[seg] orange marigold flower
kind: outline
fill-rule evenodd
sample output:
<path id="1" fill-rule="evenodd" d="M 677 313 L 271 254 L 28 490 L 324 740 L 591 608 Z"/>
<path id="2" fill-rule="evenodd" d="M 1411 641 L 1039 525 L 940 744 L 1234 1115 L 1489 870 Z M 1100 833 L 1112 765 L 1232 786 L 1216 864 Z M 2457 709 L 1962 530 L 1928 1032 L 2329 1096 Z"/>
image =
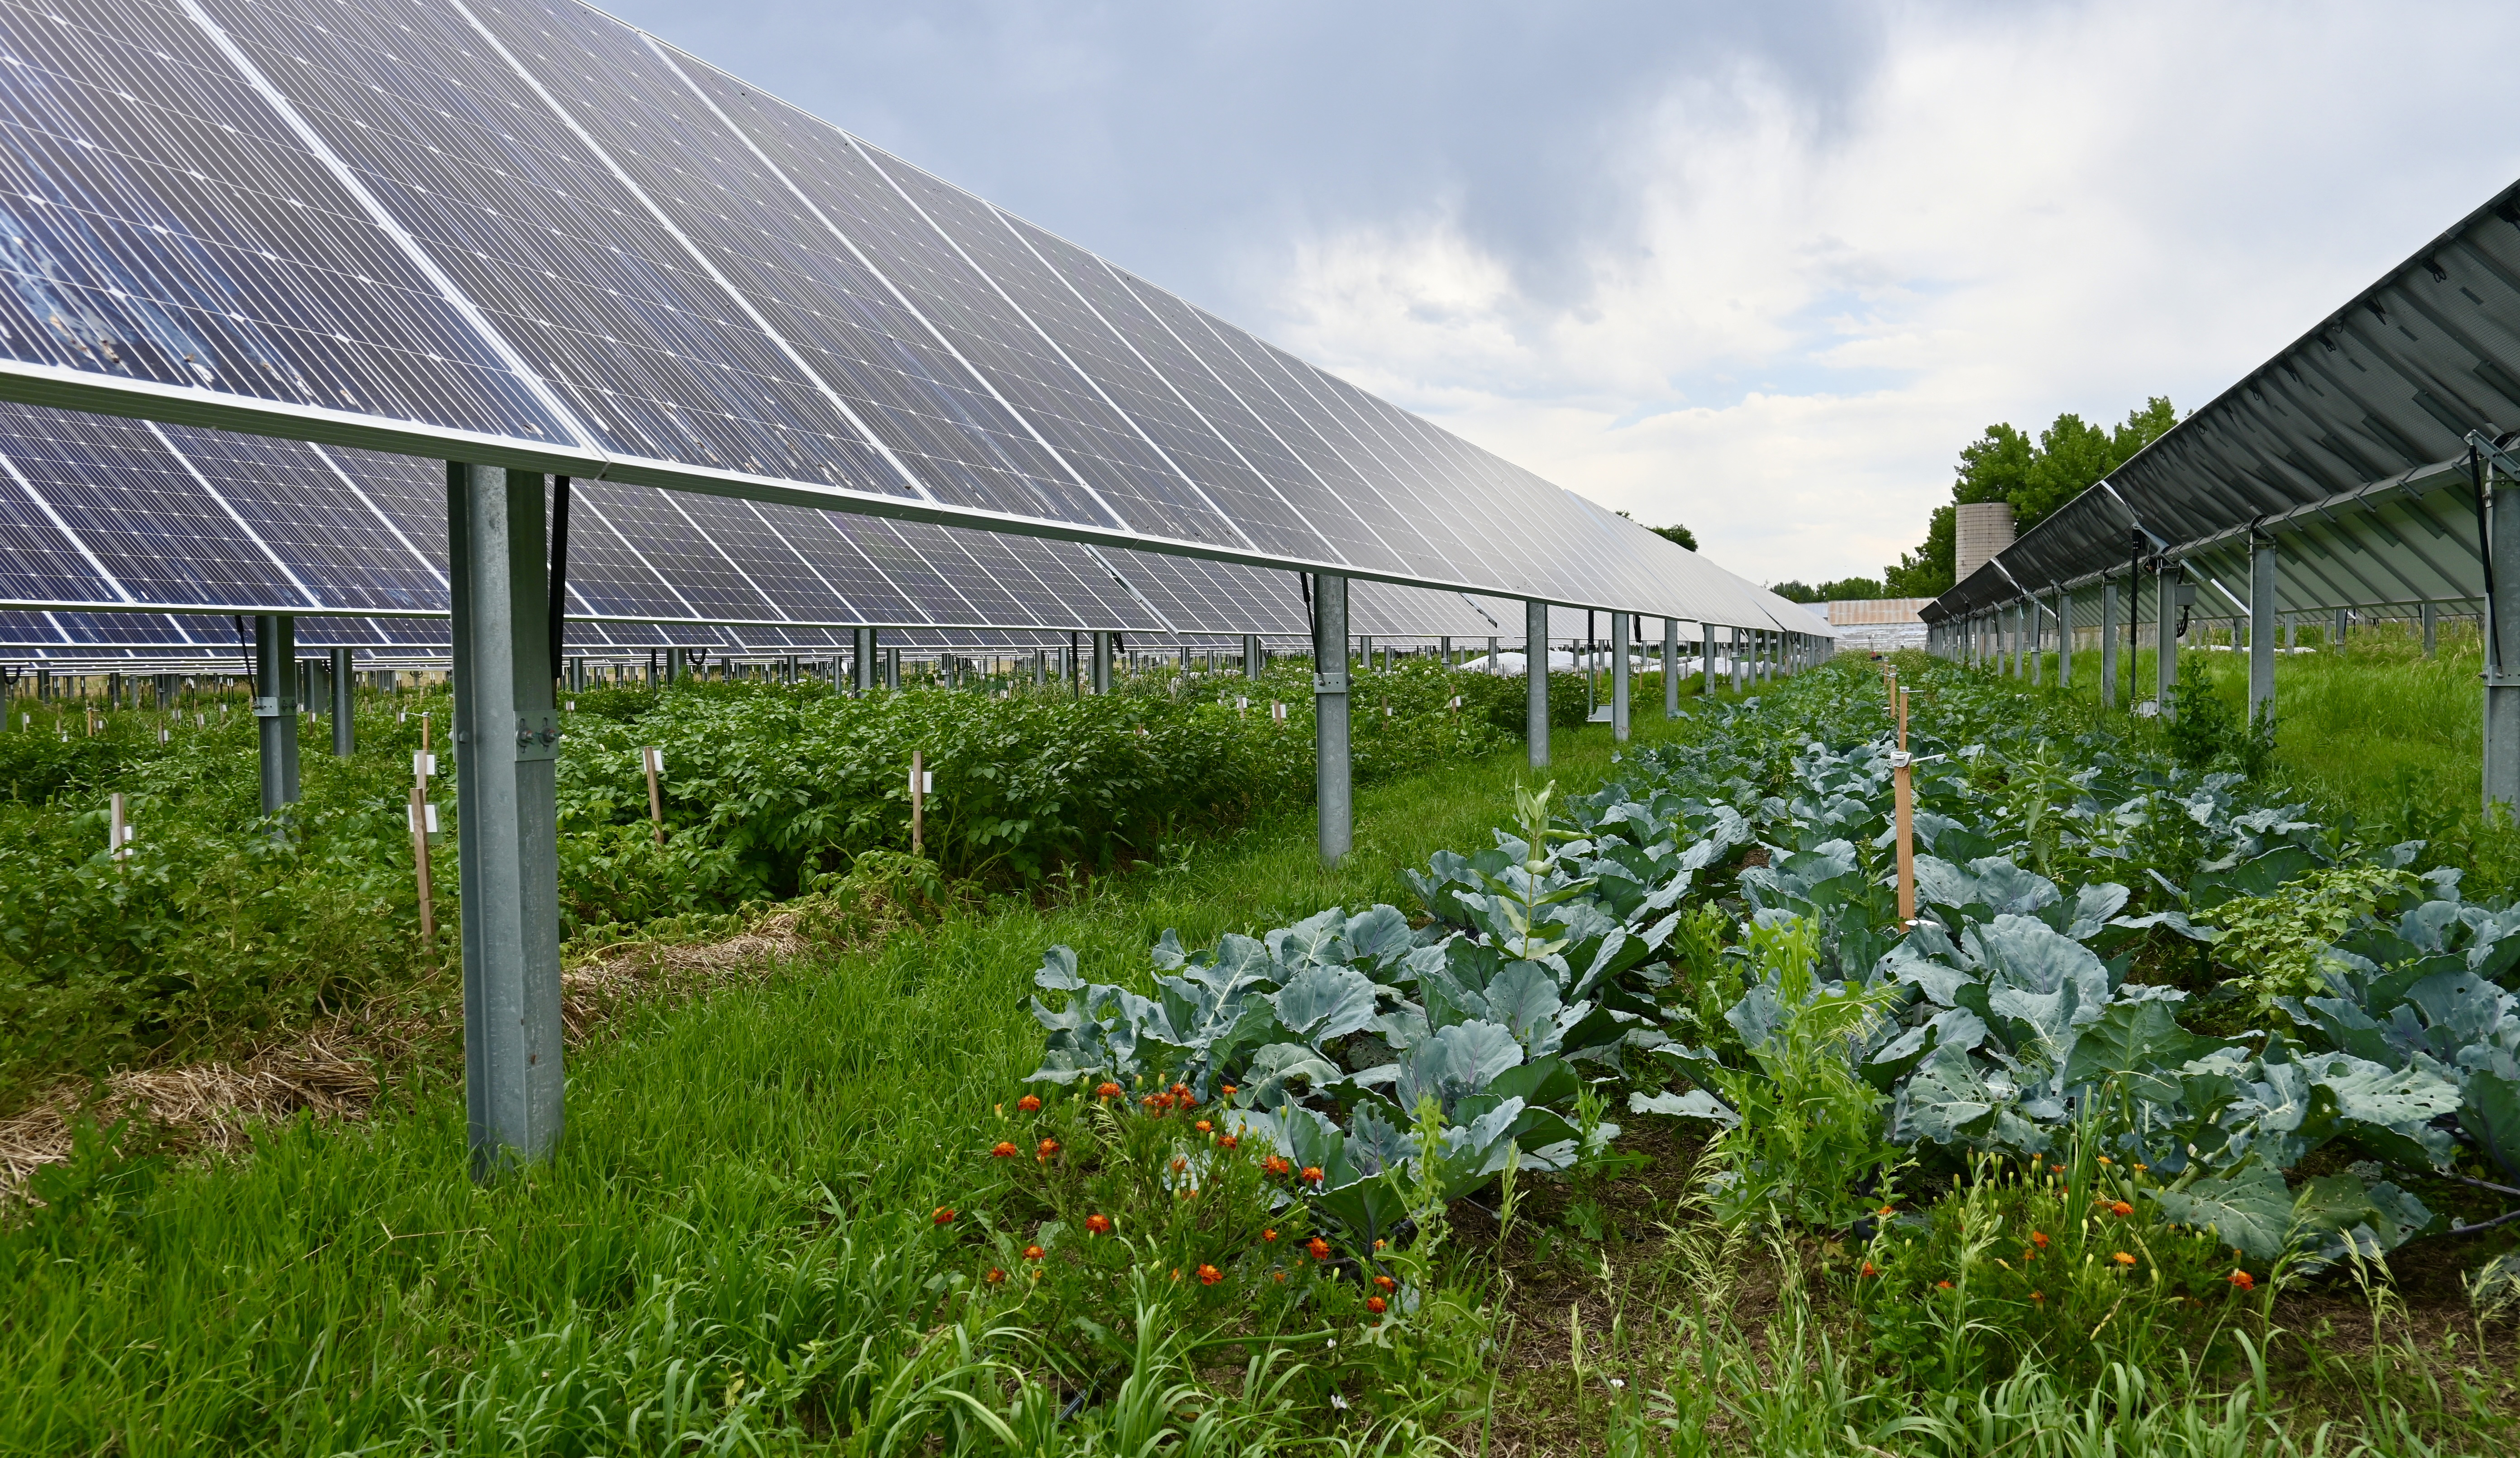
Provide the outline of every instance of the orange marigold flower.
<path id="1" fill-rule="evenodd" d="M 1274 1228 L 1265 1228 L 1262 1237 L 1265 1242 L 1275 1242 L 1279 1237 L 1278 1231 Z"/>
<path id="2" fill-rule="evenodd" d="M 2241 1291 L 2249 1291 L 2254 1289 L 2255 1282 L 2251 1274 L 2244 1269 L 2234 1269 L 2228 1278 L 2229 1284 Z"/>
<path id="3" fill-rule="evenodd" d="M 1318 1166 L 1304 1166 L 1300 1176 L 1303 1181 L 1318 1184 L 1323 1183 L 1326 1177 L 1323 1170 Z"/>
<path id="4" fill-rule="evenodd" d="M 2044 1303 L 2045 1299 L 2044 1292 L 2038 1291 L 2034 1291 L 2031 1295 L 2030 1299 L 2034 1301 Z"/>
<path id="5" fill-rule="evenodd" d="M 1235 1135 L 1221 1136 L 1218 1142 L 1219 1146 L 1224 1149 L 1231 1150 L 1238 1147 L 1238 1142 Z"/>
<path id="6" fill-rule="evenodd" d="M 1860 1277 L 1875 1277 L 1879 1275 L 1877 1268 L 1869 1261 L 1865 1261 L 1859 1273 Z"/>
<path id="7" fill-rule="evenodd" d="M 1015 1157 L 1019 1152 L 1018 1147 L 1009 1141 L 1001 1141 L 992 1148 L 990 1152 L 994 1158 L 1005 1159 Z"/>
<path id="8" fill-rule="evenodd" d="M 1877 1215 L 1888 1216 L 1895 1214 L 1895 1207 L 1886 1205 L 1876 1210 Z"/>
<path id="9" fill-rule="evenodd" d="M 1285 1281 L 1286 1277 L 1284 1271 L 1273 1272 L 1275 1282 L 1282 1284 Z"/>
<path id="10" fill-rule="evenodd" d="M 1089 1234 L 1097 1235 L 1107 1234 L 1113 1229 L 1113 1223 L 1109 1217 L 1101 1213 L 1092 1213 L 1087 1216 L 1083 1223 Z"/>
<path id="11" fill-rule="evenodd" d="M 1058 1142 L 1054 1139 L 1045 1138 L 1040 1143 L 1037 1153 L 1037 1160 L 1046 1161 L 1058 1154 L 1060 1148 Z"/>
<path id="12" fill-rule="evenodd" d="M 956 1212 L 951 1207 L 937 1207 L 932 1214 L 932 1220 L 935 1225 L 942 1226 L 950 1223 L 956 1218 Z"/>
<path id="13" fill-rule="evenodd" d="M 2035 1260 L 2039 1253 L 2034 1249 L 2024 1249 L 2021 1257 L 2024 1262 Z"/>
<path id="14" fill-rule="evenodd" d="M 1953 1283 L 1948 1280 L 1944 1280 L 1936 1282 L 1936 1288 L 1940 1290 L 1954 1290 Z"/>
<path id="15" fill-rule="evenodd" d="M 1381 1296 L 1368 1297 L 1366 1304 L 1369 1311 L 1378 1316 L 1387 1310 L 1388 1303 Z"/>
<path id="16" fill-rule="evenodd" d="M 1221 1271 L 1212 1264 L 1202 1264 L 1197 1267 L 1196 1274 L 1201 1284 L 1211 1286 L 1219 1283 L 1223 1278 Z"/>
<path id="17" fill-rule="evenodd" d="M 1307 1243 L 1306 1249 L 1315 1260 L 1326 1260 L 1329 1258 L 1330 1249 L 1325 1239 L 1316 1236 Z"/>
<path id="18" fill-rule="evenodd" d="M 1094 1092 L 1098 1099 L 1108 1099 L 1121 1096 L 1125 1092 L 1120 1085 L 1115 1082 L 1106 1081 L 1098 1085 Z"/>
<path id="19" fill-rule="evenodd" d="M 1221 1096 L 1229 1098 L 1235 1096 L 1238 1086 L 1229 1083 L 1221 1086 Z"/>
<path id="20" fill-rule="evenodd" d="M 1186 1104 L 1193 1102 L 1190 1090 L 1186 1084 L 1179 1082 L 1175 1082 L 1168 1091 L 1173 1098 Z"/>
<path id="21" fill-rule="evenodd" d="M 1385 1292 L 1390 1292 L 1396 1289 L 1395 1279 L 1387 1275 L 1377 1275 L 1372 1283 Z"/>
<path id="22" fill-rule="evenodd" d="M 2096 1158 L 2098 1163 L 2104 1165 L 2112 1165 L 2114 1162 L 2109 1157 L 2101 1156 Z"/>
<path id="23" fill-rule="evenodd" d="M 2043 1232 L 2034 1230 L 2031 1235 L 2032 1242 L 2039 1248 L 2043 1250 L 2048 1246 L 2049 1238 Z"/>
<path id="24" fill-rule="evenodd" d="M 1038 1244 L 1026 1246 L 1022 1256 L 1028 1260 L 1038 1261 L 1046 1257 L 1046 1251 Z"/>
<path id="25" fill-rule="evenodd" d="M 1176 1157 L 1171 1161 L 1170 1167 L 1174 1172 L 1181 1172 L 1187 1169 L 1187 1160 L 1183 1157 Z"/>
<path id="26" fill-rule="evenodd" d="M 984 1275 L 984 1281 L 991 1285 L 1003 1284 L 1007 1278 L 1007 1274 L 1002 1268 L 992 1267 Z"/>
<path id="27" fill-rule="evenodd" d="M 1042 1101 L 1035 1095 L 1026 1095 L 1017 1101 L 1017 1107 L 1020 1112 L 1030 1113 L 1039 1111 L 1042 1107 Z"/>
<path id="28" fill-rule="evenodd" d="M 2132 1215 L 2134 1207 L 2131 1204 L 2123 1201 L 2112 1202 L 2109 1207 L 2111 1213 L 2121 1217 Z"/>
<path id="29" fill-rule="evenodd" d="M 1205 1119 L 1199 1119 L 1192 1125 L 1197 1132 L 1208 1133 L 1213 1131 L 1212 1121 Z"/>
<path id="30" fill-rule="evenodd" d="M 1285 1174 L 1291 1167 L 1289 1162 L 1282 1158 L 1272 1155 L 1263 1161 L 1264 1173 L 1275 1176 Z"/>
<path id="31" fill-rule="evenodd" d="M 2131 1267 L 2137 1264 L 2137 1257 L 2130 1253 L 2122 1251 L 2113 1253 L 2112 1260 L 2122 1266 Z"/>

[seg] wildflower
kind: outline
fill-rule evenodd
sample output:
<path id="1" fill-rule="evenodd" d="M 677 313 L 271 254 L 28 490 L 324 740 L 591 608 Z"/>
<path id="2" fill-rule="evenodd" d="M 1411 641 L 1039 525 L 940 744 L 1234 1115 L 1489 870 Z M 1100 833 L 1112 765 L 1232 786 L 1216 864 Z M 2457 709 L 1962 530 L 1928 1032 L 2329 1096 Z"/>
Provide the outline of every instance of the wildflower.
<path id="1" fill-rule="evenodd" d="M 2101 1156 L 2097 1158 L 2097 1162 L 2102 1165 L 2112 1165 L 2114 1162 L 2109 1157 Z"/>
<path id="2" fill-rule="evenodd" d="M 1170 1273 L 1170 1279 L 1177 1282 L 1182 1279 L 1182 1273 L 1179 1268 L 1174 1268 Z"/>
<path id="3" fill-rule="evenodd" d="M 1304 1166 L 1300 1176 L 1303 1181 L 1317 1185 L 1323 1183 L 1325 1179 L 1324 1171 L 1318 1166 Z"/>
<path id="4" fill-rule="evenodd" d="M 1374 1279 L 1374 1284 L 1386 1293 L 1396 1290 L 1395 1279 L 1387 1275 L 1377 1275 Z"/>
<path id="5" fill-rule="evenodd" d="M 1289 1162 L 1282 1158 L 1272 1155 L 1263 1161 L 1264 1173 L 1274 1176 L 1283 1176 L 1291 1167 Z"/>
<path id="6" fill-rule="evenodd" d="M 1083 1223 L 1089 1234 L 1096 1235 L 1107 1234 L 1113 1229 L 1113 1223 L 1109 1217 L 1101 1213 L 1092 1213 L 1087 1216 Z"/>
<path id="7" fill-rule="evenodd" d="M 2134 1169 L 2139 1172 L 2148 1170 L 2148 1164 L 2138 1162 L 2131 1165 Z"/>
<path id="8" fill-rule="evenodd" d="M 1377 1296 L 1368 1298 L 1366 1304 L 1369 1311 L 1376 1315 L 1384 1313 L 1388 1307 L 1387 1301 L 1382 1297 Z"/>
<path id="9" fill-rule="evenodd" d="M 1045 1138 L 1040 1143 L 1037 1153 L 1037 1160 L 1045 1162 L 1057 1155 L 1061 1148 L 1056 1139 Z"/>
<path id="10" fill-rule="evenodd" d="M 1275 1228 L 1268 1228 L 1263 1230 L 1263 1241 L 1273 1243 L 1279 1239 L 1279 1233 Z"/>
<path id="11" fill-rule="evenodd" d="M 1186 1105 L 1194 1102 L 1187 1085 L 1176 1081 L 1169 1090 L 1172 1097 Z"/>
<path id="12" fill-rule="evenodd" d="M 1218 1142 L 1220 1147 L 1227 1150 L 1236 1149 L 1238 1145 L 1238 1139 L 1232 1135 L 1221 1136 Z"/>
<path id="13" fill-rule="evenodd" d="M 1176 1157 L 1171 1161 L 1170 1167 L 1176 1174 L 1187 1169 L 1187 1160 L 1183 1157 Z"/>
<path id="14" fill-rule="evenodd" d="M 1098 1085 L 1094 1092 L 1097 1099 L 1105 1100 L 1120 1096 L 1125 1092 L 1120 1085 L 1115 1082 L 1106 1081 Z"/>
<path id="15" fill-rule="evenodd" d="M 1954 1290 L 1953 1283 L 1948 1280 L 1943 1280 L 1936 1283 L 1937 1290 Z"/>
<path id="16" fill-rule="evenodd" d="M 1008 1159 L 1015 1157 L 1019 1152 L 1018 1148 L 1011 1141 L 1001 1141 L 990 1150 L 992 1157 L 1000 1159 Z"/>
<path id="17" fill-rule="evenodd" d="M 1315 1260 L 1328 1260 L 1331 1253 L 1327 1241 L 1316 1236 L 1307 1243 L 1306 1249 Z"/>
<path id="18" fill-rule="evenodd" d="M 1283 1271 L 1274 1272 L 1274 1279 L 1277 1283 L 1282 1284 L 1285 1281 L 1286 1277 Z"/>
<path id="19" fill-rule="evenodd" d="M 2244 1269 L 2235 1268 L 2228 1279 L 2230 1285 L 2243 1292 L 2254 1290 L 2255 1281 L 2251 1274 Z"/>
<path id="20" fill-rule="evenodd" d="M 994 1285 L 1003 1284 L 1007 1278 L 1007 1273 L 1001 1268 L 992 1266 L 986 1273 L 984 1277 L 985 1284 Z"/>
<path id="21" fill-rule="evenodd" d="M 1863 1278 L 1877 1277 L 1880 1273 L 1870 1261 L 1865 1261 L 1859 1274 Z"/>
<path id="22" fill-rule="evenodd" d="M 2031 1295 L 2031 1299 L 2036 1302 L 2044 1303 L 2045 1299 L 2044 1292 L 2038 1291 L 2034 1291 Z"/>
<path id="23" fill-rule="evenodd" d="M 1238 1086 L 1230 1083 L 1221 1086 L 1221 1095 L 1229 1099 L 1238 1093 Z"/>
<path id="24" fill-rule="evenodd" d="M 2137 1257 L 2130 1253 L 2122 1251 L 2113 1253 L 2112 1258 L 2117 1264 L 2126 1267 L 2132 1267 L 2137 1264 Z"/>
<path id="25" fill-rule="evenodd" d="M 1877 1209 L 1876 1214 L 1886 1217 L 1895 1214 L 1895 1207 L 1886 1205 Z"/>
<path id="26" fill-rule="evenodd" d="M 1373 1247 L 1375 1251 L 1380 1252 L 1386 1248 L 1386 1241 L 1377 1238 L 1373 1243 Z"/>
<path id="27" fill-rule="evenodd" d="M 1193 1127 L 1198 1133 L 1213 1133 L 1213 1125 L 1211 1121 L 1206 1119 L 1201 1119 L 1196 1121 Z"/>
<path id="28" fill-rule="evenodd" d="M 1019 1112 L 1030 1113 L 1039 1111 L 1042 1107 L 1042 1102 L 1037 1096 L 1027 1095 L 1018 1100 L 1016 1107 Z"/>
<path id="29" fill-rule="evenodd" d="M 1219 1283 L 1223 1278 L 1220 1270 L 1212 1264 L 1202 1264 L 1197 1267 L 1196 1275 L 1202 1285 L 1212 1286 Z"/>
<path id="30" fill-rule="evenodd" d="M 950 1224 L 956 1218 L 956 1212 L 951 1207 L 937 1207 L 932 1214 L 932 1222 L 939 1226 Z"/>
<path id="31" fill-rule="evenodd" d="M 1026 1246 L 1022 1257 L 1031 1261 L 1041 1261 L 1046 1255 L 1046 1251 L 1038 1244 Z"/>
<path id="32" fill-rule="evenodd" d="M 2043 1232 L 2034 1230 L 2031 1235 L 2032 1242 L 2039 1248 L 2044 1251 L 2049 1244 L 2049 1238 Z"/>

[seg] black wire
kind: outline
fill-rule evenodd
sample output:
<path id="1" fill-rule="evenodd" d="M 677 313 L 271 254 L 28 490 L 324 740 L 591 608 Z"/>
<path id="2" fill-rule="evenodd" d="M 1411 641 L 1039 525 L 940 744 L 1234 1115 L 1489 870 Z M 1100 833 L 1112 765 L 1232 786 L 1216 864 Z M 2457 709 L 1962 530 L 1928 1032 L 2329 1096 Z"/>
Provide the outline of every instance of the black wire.
<path id="1" fill-rule="evenodd" d="M 549 668 L 553 677 L 559 677 L 564 645 L 565 602 L 570 477 L 559 476 L 555 479 L 552 514 L 549 575 Z"/>

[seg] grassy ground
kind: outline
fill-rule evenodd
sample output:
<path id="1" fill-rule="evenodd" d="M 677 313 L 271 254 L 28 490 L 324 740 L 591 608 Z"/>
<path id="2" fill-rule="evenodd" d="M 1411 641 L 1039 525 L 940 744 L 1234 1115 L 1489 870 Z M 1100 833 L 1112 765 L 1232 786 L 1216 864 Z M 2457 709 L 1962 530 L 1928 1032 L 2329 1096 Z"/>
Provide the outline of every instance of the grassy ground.
<path id="1" fill-rule="evenodd" d="M 1076 1313 L 1020 1299 L 978 1326 L 955 1316 L 991 1194 L 985 1147 L 1042 1043 L 1024 1001 L 1045 945 L 1073 945 L 1089 978 L 1135 980 L 1164 928 L 1191 945 L 1288 923 L 1328 904 L 1414 903 L 1401 873 L 1437 849 L 1483 845 L 1527 771 L 1518 751 L 1361 791 L 1355 853 L 1334 870 L 1317 863 L 1309 817 L 1274 821 L 1117 879 L 1074 882 L 1041 903 L 1005 899 L 866 951 L 821 955 L 683 1007 L 638 1006 L 570 1067 L 570 1132 L 553 1162 L 489 1191 L 466 1178 L 460 1089 L 424 1069 L 364 1128 L 274 1130 L 251 1159 L 204 1165 L 93 1151 L 63 1200 L 0 1240 L 0 1452 L 940 1452 L 970 1445 L 1032 1452 L 1459 1451 L 1480 1453 L 2349 1454 L 2508 1451 L 2519 1359 L 2510 1326 L 2468 1320 L 2456 1260 L 2411 1265 L 2399 1288 L 2340 1281 L 2279 1304 L 2262 1362 L 2211 1373 L 2114 1373 L 2097 1385 L 1948 1383 L 1846 1344 L 1847 1312 L 1806 1276 L 1821 1251 L 1729 1240 L 1696 1211 L 1692 1147 L 1662 1126 L 1631 1135 L 1629 1172 L 1584 1185 L 1525 1180 L 1516 1207 L 1459 1206 L 1447 1290 L 1459 1312 L 1434 1351 L 1192 1349 L 1148 1319 L 1117 1389 L 1061 1365 Z M 1611 763 L 1605 727 L 1556 734 L 1552 776 L 1588 790 Z M 1639 738 L 1688 732 L 1645 710 Z M 1003 1435 L 969 1409 L 985 1393 Z"/>
<path id="2" fill-rule="evenodd" d="M 798 1391 L 852 1371 L 797 1432 L 842 1423 L 878 1389 L 922 1368 L 916 1336 L 935 1302 L 940 1254 L 929 1211 L 974 1192 L 991 1103 L 1012 1097 L 1041 1045 L 1023 1002 L 1045 945 L 1074 945 L 1090 975 L 1139 977 L 1148 945 L 1167 927 L 1192 944 L 1287 923 L 1330 903 L 1408 902 L 1401 871 L 1439 847 L 1479 844 L 1525 768 L 1520 751 L 1361 792 L 1355 852 L 1334 870 L 1318 864 L 1308 818 L 1265 825 L 1159 869 L 1074 888 L 1051 907 L 1005 901 L 865 954 L 831 956 L 689 1007 L 639 1012 L 570 1069 L 568 1132 L 559 1156 L 527 1176 L 486 1191 L 466 1178 L 461 1092 L 443 1073 L 400 1086 L 367 1128 L 274 1130 L 247 1162 L 165 1165 L 137 1149 L 92 1152 L 67 1196 L 8 1236 L 8 1289 L 0 1312 L 0 1452 L 687 1450 L 686 1433 L 728 1444 L 781 1426 Z M 1589 787 L 1610 763 L 1605 726 L 1558 733 L 1553 775 Z M 1669 732 L 1658 711 L 1638 717 L 1641 739 Z"/>

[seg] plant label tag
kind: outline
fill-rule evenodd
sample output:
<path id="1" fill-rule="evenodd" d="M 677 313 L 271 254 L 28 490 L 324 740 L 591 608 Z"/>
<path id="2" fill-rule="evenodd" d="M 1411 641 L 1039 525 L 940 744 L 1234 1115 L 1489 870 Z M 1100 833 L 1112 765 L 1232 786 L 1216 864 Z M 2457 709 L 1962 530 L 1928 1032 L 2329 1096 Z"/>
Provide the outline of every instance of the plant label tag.
<path id="1" fill-rule="evenodd" d="M 407 820 L 413 834 L 440 835 L 438 808 L 434 802 L 425 802 L 416 809 L 407 805 Z"/>
<path id="2" fill-rule="evenodd" d="M 576 703 L 573 699 L 566 702 L 566 710 L 573 713 L 576 709 Z"/>
<path id="3" fill-rule="evenodd" d="M 933 793 L 933 771 L 922 770 L 913 773 L 910 782 L 913 791 L 923 796 Z"/>
<path id="4" fill-rule="evenodd" d="M 664 769 L 661 748 L 649 748 L 642 751 L 643 760 L 643 767 L 647 772 L 662 776 Z"/>
<path id="5" fill-rule="evenodd" d="M 1286 706 L 1282 702 L 1273 702 L 1272 707 L 1273 711 L 1273 717 L 1276 721 L 1282 722 L 1286 720 Z"/>
<path id="6" fill-rule="evenodd" d="M 438 772 L 437 760 L 433 752 L 415 752 L 413 757 L 413 765 L 416 778 L 425 779 L 436 776 Z"/>

